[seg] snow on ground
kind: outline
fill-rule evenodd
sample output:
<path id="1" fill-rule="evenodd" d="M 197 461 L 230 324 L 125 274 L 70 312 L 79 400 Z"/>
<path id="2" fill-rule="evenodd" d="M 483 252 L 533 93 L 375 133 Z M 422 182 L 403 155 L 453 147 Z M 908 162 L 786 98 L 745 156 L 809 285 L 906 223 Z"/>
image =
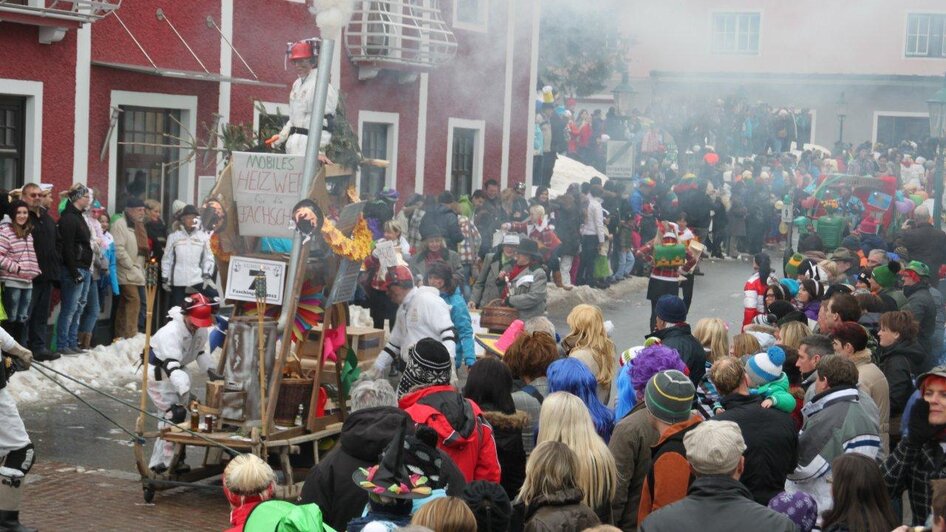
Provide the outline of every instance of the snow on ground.
<path id="1" fill-rule="evenodd" d="M 577 286 L 569 291 L 558 288 L 553 285 L 548 285 L 548 293 L 547 306 L 552 312 L 568 314 L 566 310 L 583 303 L 592 304 L 600 306 L 608 303 L 627 300 L 631 294 L 642 291 L 646 288 L 648 281 L 647 277 L 631 277 L 633 278 L 621 281 L 604 290 L 585 286 Z"/>
<path id="2" fill-rule="evenodd" d="M 118 341 L 110 345 L 97 346 L 84 355 L 64 356 L 54 361 L 43 364 L 94 387 L 107 392 L 113 392 L 122 388 L 138 391 L 141 377 L 138 365 L 144 345 L 144 334 L 138 334 L 136 337 Z M 17 372 L 10 381 L 7 388 L 19 404 L 52 402 L 68 395 L 62 388 L 39 372 L 32 370 L 22 372 Z M 70 389 L 82 395 L 93 394 L 90 390 L 47 371 Z"/>

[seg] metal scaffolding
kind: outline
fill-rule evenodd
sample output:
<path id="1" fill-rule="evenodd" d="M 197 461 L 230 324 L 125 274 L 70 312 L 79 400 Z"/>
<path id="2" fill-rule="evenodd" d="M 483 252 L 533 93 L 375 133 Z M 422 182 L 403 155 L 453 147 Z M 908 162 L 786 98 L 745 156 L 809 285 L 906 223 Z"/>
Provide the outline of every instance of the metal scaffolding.
<path id="1" fill-rule="evenodd" d="M 433 68 L 449 62 L 456 55 L 457 43 L 454 35 L 443 19 L 438 0 L 362 0 L 357 2 L 352 18 L 345 33 L 345 43 L 351 60 L 360 65 L 383 68 L 414 67 Z"/>

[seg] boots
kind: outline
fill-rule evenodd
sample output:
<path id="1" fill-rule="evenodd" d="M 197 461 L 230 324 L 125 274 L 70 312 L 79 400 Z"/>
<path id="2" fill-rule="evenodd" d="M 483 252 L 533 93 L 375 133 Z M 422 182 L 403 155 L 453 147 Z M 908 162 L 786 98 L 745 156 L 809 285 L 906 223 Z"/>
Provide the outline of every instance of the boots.
<path id="1" fill-rule="evenodd" d="M 570 285 L 563 285 L 563 277 L 561 271 L 557 270 L 553 272 L 553 279 L 554 283 L 558 288 L 562 288 L 566 290 L 571 290 L 573 287 Z"/>
<path id="2" fill-rule="evenodd" d="M 7 532 L 38 532 L 37 529 L 25 527 L 19 522 L 19 511 L 0 511 L 0 530 Z"/>
<path id="3" fill-rule="evenodd" d="M 17 480 L 17 485 L 13 486 L 11 482 L 5 477 L 0 477 L 0 508 L 4 508 L 0 512 L 0 531 L 9 532 L 37 532 L 36 529 L 24 527 L 19 521 L 19 508 L 22 497 L 22 485 L 20 480 Z"/>
<path id="4" fill-rule="evenodd" d="M 88 350 L 91 348 L 92 334 L 90 333 L 78 333 L 78 343 L 79 349 L 84 350 Z"/>

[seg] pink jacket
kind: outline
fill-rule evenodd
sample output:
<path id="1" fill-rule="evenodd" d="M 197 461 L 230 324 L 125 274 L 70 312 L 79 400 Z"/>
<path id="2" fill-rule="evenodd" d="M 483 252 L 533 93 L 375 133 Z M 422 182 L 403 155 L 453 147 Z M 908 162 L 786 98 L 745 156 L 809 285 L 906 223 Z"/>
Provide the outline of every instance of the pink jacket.
<path id="1" fill-rule="evenodd" d="M 0 281 L 9 280 L 15 280 L 23 282 L 30 282 L 41 273 L 33 245 L 33 238 L 31 233 L 24 238 L 18 238 L 11 223 L 0 224 Z"/>

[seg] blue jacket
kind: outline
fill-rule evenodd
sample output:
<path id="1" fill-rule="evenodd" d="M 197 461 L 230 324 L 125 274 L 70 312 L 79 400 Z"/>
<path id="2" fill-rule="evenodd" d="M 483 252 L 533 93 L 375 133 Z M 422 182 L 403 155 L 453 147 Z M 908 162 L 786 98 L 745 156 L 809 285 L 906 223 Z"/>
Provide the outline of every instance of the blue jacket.
<path id="1" fill-rule="evenodd" d="M 109 266 L 108 277 L 100 277 L 99 281 L 99 286 L 102 287 L 110 285 L 113 295 L 118 295 L 120 291 L 117 274 L 117 265 L 116 250 L 114 242 L 113 240 L 105 251 L 105 255 L 108 261 Z"/>
<path id="2" fill-rule="evenodd" d="M 469 366 L 476 362 L 472 323 L 468 308 L 459 288 L 456 288 L 453 294 L 449 295 L 441 292 L 441 298 L 451 307 L 451 319 L 456 330 L 457 340 L 457 345 L 455 361 L 456 367 L 459 368 L 463 362 Z"/>

